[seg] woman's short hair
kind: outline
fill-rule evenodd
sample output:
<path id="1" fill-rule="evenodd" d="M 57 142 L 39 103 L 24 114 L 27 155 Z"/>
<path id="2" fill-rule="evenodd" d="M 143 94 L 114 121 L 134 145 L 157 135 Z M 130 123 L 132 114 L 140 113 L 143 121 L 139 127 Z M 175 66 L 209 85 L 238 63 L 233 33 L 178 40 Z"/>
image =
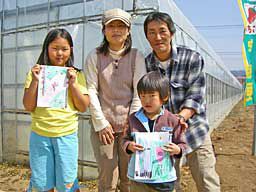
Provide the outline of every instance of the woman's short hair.
<path id="1" fill-rule="evenodd" d="M 154 13 L 150 13 L 146 18 L 144 22 L 144 31 L 146 38 L 147 36 L 147 28 L 149 23 L 153 21 L 161 21 L 167 24 L 167 26 L 170 32 L 173 34 L 176 32 L 176 27 L 175 29 L 174 23 L 172 19 L 167 13 L 159 12 L 152 12 Z"/>
<path id="2" fill-rule="evenodd" d="M 160 98 L 163 102 L 166 98 L 169 98 L 170 94 L 169 79 L 163 75 L 158 71 L 151 71 L 143 76 L 139 81 L 137 85 L 137 91 L 139 96 L 141 95 L 139 94 L 147 93 L 155 91 L 159 92 Z"/>

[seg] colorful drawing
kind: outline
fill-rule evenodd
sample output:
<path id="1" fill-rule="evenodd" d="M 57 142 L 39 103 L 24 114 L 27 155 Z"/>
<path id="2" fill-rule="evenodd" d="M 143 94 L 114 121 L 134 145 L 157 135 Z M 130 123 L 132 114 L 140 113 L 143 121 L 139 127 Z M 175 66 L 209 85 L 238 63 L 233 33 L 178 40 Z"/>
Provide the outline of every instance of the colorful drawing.
<path id="1" fill-rule="evenodd" d="M 37 103 L 37 107 L 44 107 L 61 108 L 65 108 L 67 104 L 67 90 L 68 86 L 67 71 L 68 68 L 65 67 L 51 66 L 42 65 L 41 68 L 39 78 L 38 92 Z"/>
<path id="2" fill-rule="evenodd" d="M 167 132 L 154 132 L 150 133 L 140 132 L 136 132 L 135 135 L 135 139 L 136 143 L 140 144 L 144 147 L 144 151 L 136 151 L 135 158 L 135 164 L 134 179 L 153 180 L 163 180 L 168 179 L 173 168 L 172 161 L 171 161 L 169 153 L 163 150 L 163 146 L 167 144 L 171 141 L 171 136 L 172 135 Z"/>

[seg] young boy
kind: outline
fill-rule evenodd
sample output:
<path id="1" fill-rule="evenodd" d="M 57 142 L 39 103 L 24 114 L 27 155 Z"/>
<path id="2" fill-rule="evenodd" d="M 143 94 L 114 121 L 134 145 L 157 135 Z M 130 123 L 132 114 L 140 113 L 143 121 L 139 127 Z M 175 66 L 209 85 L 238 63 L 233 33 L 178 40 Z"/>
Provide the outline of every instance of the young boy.
<path id="1" fill-rule="evenodd" d="M 122 146 L 124 150 L 127 154 L 132 154 L 129 164 L 128 169 L 128 176 L 131 181 L 131 192 L 138 192 L 145 191 L 149 192 L 162 191 L 174 191 L 174 183 L 176 179 L 176 173 L 174 168 L 172 168 L 170 174 L 164 179 L 158 179 L 154 180 L 148 179 L 135 179 L 134 175 L 135 167 L 135 152 L 144 150 L 143 146 L 135 142 L 132 136 L 136 132 L 163 132 L 167 128 L 173 128 L 172 138 L 172 142 L 164 146 L 163 150 L 169 152 L 170 156 L 170 163 L 172 163 L 174 157 L 180 158 L 186 149 L 186 145 L 183 137 L 183 133 L 180 122 L 176 116 L 168 111 L 164 109 L 164 105 L 168 100 L 170 92 L 169 83 L 168 79 L 163 76 L 157 71 L 152 71 L 141 78 L 138 83 L 137 88 L 138 94 L 141 100 L 142 108 L 138 111 L 130 115 L 129 120 L 129 126 L 125 130 L 122 140 Z"/>

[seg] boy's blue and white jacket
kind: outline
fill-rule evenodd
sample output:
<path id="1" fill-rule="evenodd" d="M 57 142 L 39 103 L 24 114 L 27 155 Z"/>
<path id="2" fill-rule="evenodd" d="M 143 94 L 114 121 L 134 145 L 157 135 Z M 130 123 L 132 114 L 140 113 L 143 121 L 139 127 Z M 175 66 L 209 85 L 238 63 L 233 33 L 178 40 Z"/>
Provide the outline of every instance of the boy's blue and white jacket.
<path id="1" fill-rule="evenodd" d="M 135 160 L 135 154 L 131 154 L 133 153 L 127 149 L 129 143 L 133 140 L 132 136 L 134 132 L 150 132 L 150 129 L 148 123 L 148 119 L 144 112 L 143 108 L 140 109 L 140 110 L 130 115 L 129 120 L 129 126 L 124 130 L 124 134 L 122 138 L 122 147 L 125 152 L 130 155 L 131 155 L 131 158 L 128 167 L 128 175 L 129 179 L 134 180 Z M 161 132 L 163 127 L 172 127 L 173 129 L 173 133 L 172 142 L 178 145 L 181 149 L 181 154 L 175 157 L 180 158 L 183 153 L 186 149 L 186 145 L 185 141 L 178 118 L 173 114 L 163 108 L 162 108 L 158 116 L 155 121 L 153 128 L 153 132 Z M 169 174 L 168 179 L 164 180 L 165 181 L 159 180 L 136 180 L 137 182 L 148 183 L 158 183 L 171 182 L 177 180 L 175 168 L 173 167 Z M 172 162 L 174 162 L 173 160 L 173 156 L 171 156 Z"/>

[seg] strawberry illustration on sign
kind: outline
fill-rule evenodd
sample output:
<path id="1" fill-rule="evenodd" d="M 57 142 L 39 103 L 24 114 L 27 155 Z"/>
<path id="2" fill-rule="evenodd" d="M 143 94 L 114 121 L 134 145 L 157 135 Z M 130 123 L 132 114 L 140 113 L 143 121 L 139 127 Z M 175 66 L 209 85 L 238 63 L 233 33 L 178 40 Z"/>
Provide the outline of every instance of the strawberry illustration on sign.
<path id="1" fill-rule="evenodd" d="M 249 23 L 250 24 L 255 21 L 256 17 L 256 12 L 254 8 L 250 7 L 248 10 L 248 19 L 247 19 Z"/>

